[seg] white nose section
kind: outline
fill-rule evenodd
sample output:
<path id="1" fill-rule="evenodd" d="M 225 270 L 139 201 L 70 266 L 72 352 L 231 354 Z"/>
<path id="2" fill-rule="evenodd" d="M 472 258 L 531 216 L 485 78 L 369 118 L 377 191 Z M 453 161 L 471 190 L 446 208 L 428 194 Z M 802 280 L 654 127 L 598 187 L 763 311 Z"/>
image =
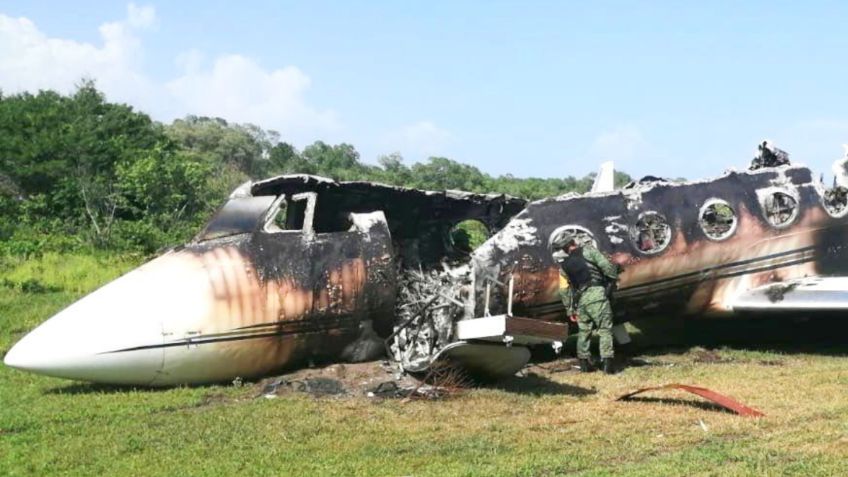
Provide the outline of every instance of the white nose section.
<path id="1" fill-rule="evenodd" d="M 185 308 L 172 305 L 179 298 L 186 299 L 185 286 L 196 285 L 204 276 L 202 268 L 195 265 L 191 257 L 180 254 L 167 254 L 125 275 L 90 294 L 54 316 L 20 340 L 5 356 L 4 363 L 13 368 L 57 377 L 97 382 L 146 385 L 152 383 L 163 367 L 163 321 Z M 196 303 L 198 309 L 204 309 L 203 303 Z"/>
<path id="2" fill-rule="evenodd" d="M 151 319 L 140 322 L 121 319 L 120 309 L 108 310 L 101 306 L 106 300 L 100 300 L 105 297 L 97 292 L 59 313 L 27 335 L 12 348 L 5 357 L 4 362 L 7 366 L 30 372 L 63 378 L 89 381 L 128 384 L 149 384 L 155 377 L 162 365 L 163 350 L 159 346 L 162 342 L 161 324 L 157 320 Z M 109 285 L 100 291 L 111 291 Z"/>

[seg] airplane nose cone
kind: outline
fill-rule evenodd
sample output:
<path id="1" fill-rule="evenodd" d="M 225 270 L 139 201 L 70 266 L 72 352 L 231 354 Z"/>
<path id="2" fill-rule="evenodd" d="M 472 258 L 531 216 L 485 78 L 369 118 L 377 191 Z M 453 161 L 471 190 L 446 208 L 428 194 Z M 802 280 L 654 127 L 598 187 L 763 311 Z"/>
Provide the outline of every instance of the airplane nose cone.
<path id="1" fill-rule="evenodd" d="M 28 360 L 23 346 L 20 346 L 20 341 L 6 354 L 3 361 L 5 365 L 13 368 L 25 370 L 27 369 Z"/>
<path id="2" fill-rule="evenodd" d="M 13 368 L 62 378 L 123 384 L 151 384 L 163 366 L 163 319 L 173 312 L 179 313 L 187 296 L 185 287 L 204 283 L 202 273 L 189 255 L 171 253 L 156 259 L 108 284 L 78 301 L 49 319 L 20 340 L 5 356 L 4 363 Z M 204 309 L 202 301 L 193 303 L 195 311 Z"/>

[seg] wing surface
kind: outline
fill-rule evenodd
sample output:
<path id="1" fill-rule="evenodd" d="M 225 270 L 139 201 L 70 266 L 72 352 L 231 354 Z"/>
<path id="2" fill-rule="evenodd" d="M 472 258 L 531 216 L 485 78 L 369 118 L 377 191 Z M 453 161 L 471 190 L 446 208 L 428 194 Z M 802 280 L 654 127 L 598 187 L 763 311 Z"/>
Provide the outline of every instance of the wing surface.
<path id="1" fill-rule="evenodd" d="M 735 298 L 731 304 L 734 311 L 742 312 L 749 311 L 837 311 L 848 310 L 848 277 L 808 277 L 800 279 L 774 283 L 752 289 Z"/>

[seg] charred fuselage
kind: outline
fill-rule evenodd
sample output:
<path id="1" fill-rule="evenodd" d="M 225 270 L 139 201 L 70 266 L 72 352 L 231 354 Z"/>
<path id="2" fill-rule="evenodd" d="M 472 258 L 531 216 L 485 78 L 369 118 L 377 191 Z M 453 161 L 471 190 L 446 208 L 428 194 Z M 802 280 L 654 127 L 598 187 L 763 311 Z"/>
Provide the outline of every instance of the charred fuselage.
<path id="1" fill-rule="evenodd" d="M 624 321 L 660 315 L 728 316 L 739 311 L 734 299 L 755 288 L 811 276 L 844 275 L 848 268 L 845 244 L 848 233 L 847 211 L 825 201 L 828 194 L 807 168 L 786 165 L 745 172 L 730 172 L 713 181 L 682 183 L 653 180 L 613 192 L 573 195 L 533 202 L 506 227 L 473 254 L 478 284 L 491 277 L 503 283 L 510 275 L 515 279 L 514 313 L 546 319 L 561 317 L 563 308 L 558 295 L 559 272 L 548 243 L 557 232 L 566 229 L 582 232 L 624 269 L 614 296 L 617 321 Z M 507 298 L 501 293 L 492 298 L 502 309 Z M 478 296 L 484 288 L 477 286 Z"/>
<path id="2" fill-rule="evenodd" d="M 565 229 L 591 242 L 624 268 L 614 302 L 618 322 L 660 315 L 730 316 L 744 311 L 848 309 L 848 279 L 840 278 L 848 269 L 848 188 L 824 189 L 807 168 L 781 164 L 744 172 L 730 172 L 712 181 L 675 183 L 652 178 L 617 191 L 567 195 L 530 203 L 501 195 L 422 191 L 360 182 L 339 183 L 314 176 L 284 176 L 240 186 L 194 241 L 166 253 L 76 302 L 25 336 L 5 357 L 6 365 L 53 376 L 110 383 L 152 385 L 193 384 L 254 377 L 317 360 L 368 359 L 384 353 L 384 338 L 391 337 L 391 354 L 409 369 L 428 364 L 441 350 L 461 344 L 453 334 L 455 321 L 494 315 L 561 320 L 560 274 L 549 243 Z M 495 235 L 470 254 L 451 241 L 449 231 L 466 219 L 476 219 Z M 470 343 L 471 359 L 498 359 L 496 351 Z"/>
<path id="3" fill-rule="evenodd" d="M 311 361 L 368 358 L 385 351 L 381 340 L 392 332 L 398 287 L 398 273 L 405 268 L 427 269 L 444 260 L 466 255 L 446 239 L 448 230 L 460 221 L 473 218 L 496 230 L 523 207 L 525 202 L 504 196 L 414 190 L 367 183 L 338 183 L 316 176 L 283 176 L 239 187 L 194 241 L 166 253 L 76 302 L 24 337 L 4 358 L 8 366 L 65 378 L 123 384 L 160 385 L 215 382 L 255 377 Z"/>

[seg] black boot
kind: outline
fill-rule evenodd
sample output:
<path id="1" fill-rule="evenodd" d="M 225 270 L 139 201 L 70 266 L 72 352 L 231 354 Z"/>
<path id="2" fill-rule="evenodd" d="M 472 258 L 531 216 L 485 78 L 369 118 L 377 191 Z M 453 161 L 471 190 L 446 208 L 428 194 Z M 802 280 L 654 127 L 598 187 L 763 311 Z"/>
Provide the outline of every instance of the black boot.
<path id="1" fill-rule="evenodd" d="M 616 371 L 614 367 L 613 360 L 612 358 L 605 358 L 601 361 L 603 361 L 603 372 L 606 374 L 615 374 Z"/>
<path id="2" fill-rule="evenodd" d="M 589 359 L 579 359 L 579 367 L 581 372 L 586 373 L 594 371 L 594 369 L 591 364 Z"/>

